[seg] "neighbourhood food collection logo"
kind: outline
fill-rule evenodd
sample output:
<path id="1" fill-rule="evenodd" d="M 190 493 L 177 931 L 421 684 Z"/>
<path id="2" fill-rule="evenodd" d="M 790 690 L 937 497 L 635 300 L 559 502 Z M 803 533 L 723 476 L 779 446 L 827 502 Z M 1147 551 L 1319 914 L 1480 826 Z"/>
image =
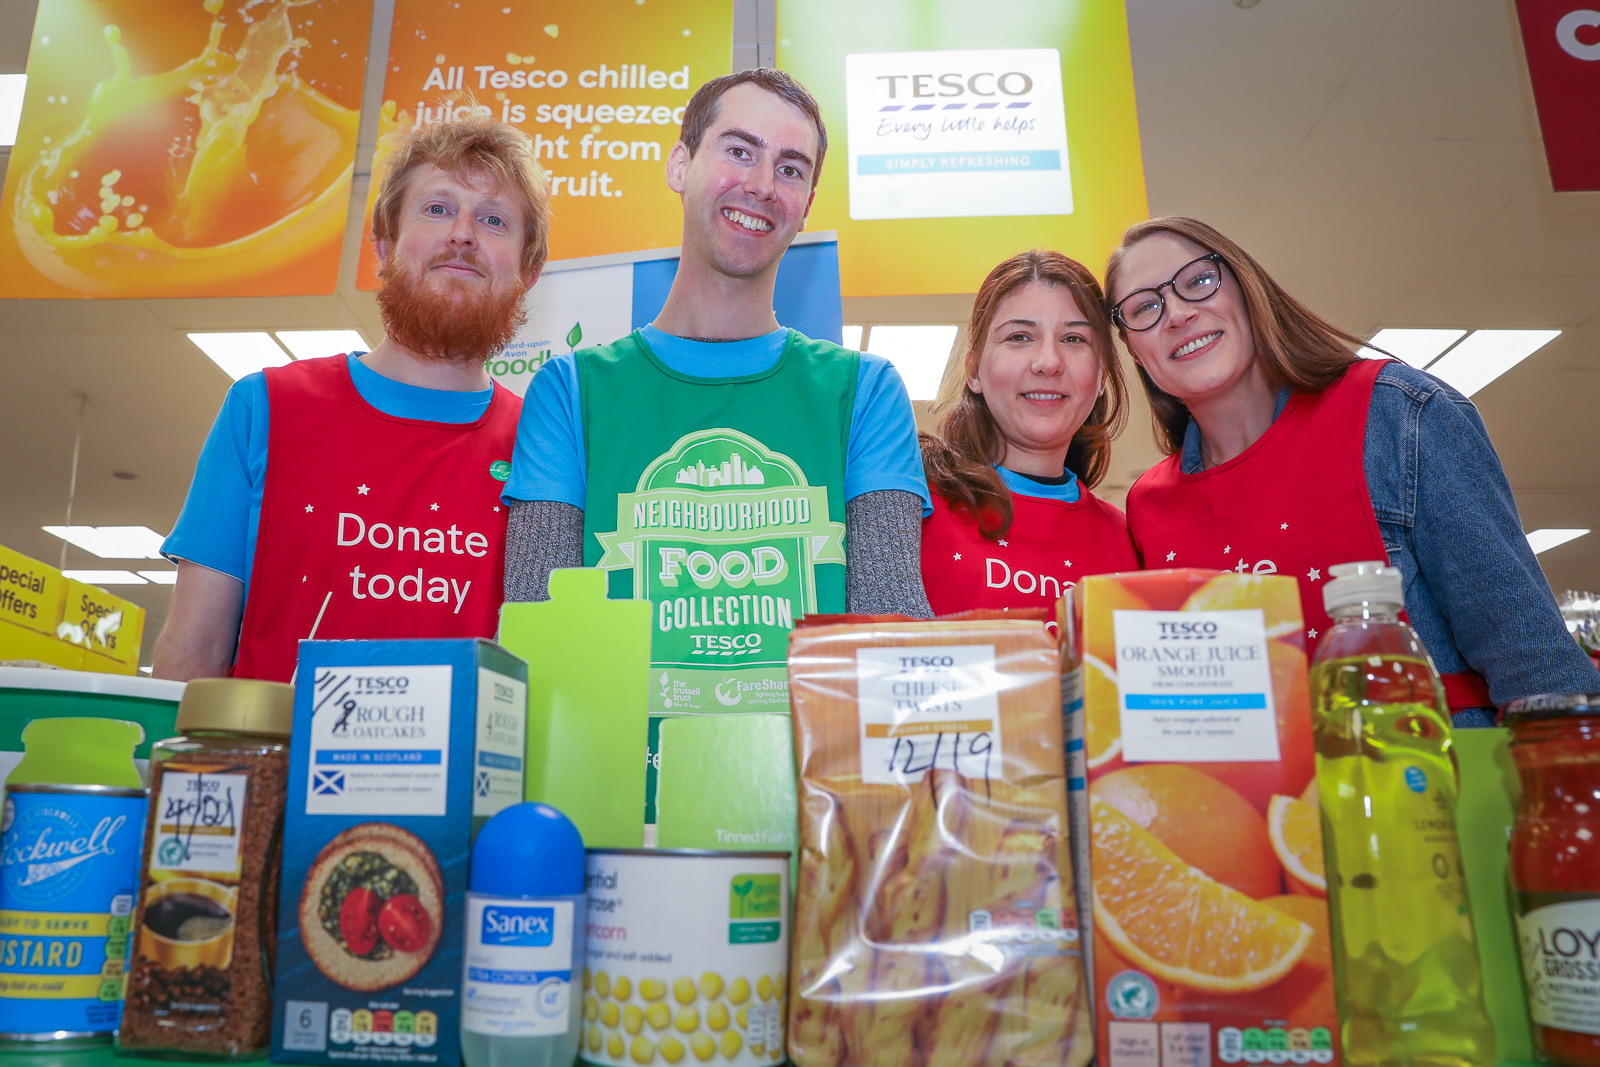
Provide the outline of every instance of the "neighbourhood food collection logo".
<path id="1" fill-rule="evenodd" d="M 597 535 L 605 551 L 597 566 L 604 570 L 632 569 L 635 596 L 653 604 L 652 667 L 660 683 L 652 694 L 651 713 L 759 710 L 761 705 L 787 705 L 787 635 L 796 618 L 818 610 L 814 565 L 845 562 L 842 523 L 830 521 L 826 487 L 810 486 L 797 462 L 738 431 L 719 427 L 687 435 L 645 469 L 634 492 L 618 495 L 618 530 Z"/>
<path id="2" fill-rule="evenodd" d="M 845 58 L 851 219 L 876 219 L 1071 214 L 1073 203 L 1059 53 L 1056 49 L 989 50 L 852 54 Z"/>

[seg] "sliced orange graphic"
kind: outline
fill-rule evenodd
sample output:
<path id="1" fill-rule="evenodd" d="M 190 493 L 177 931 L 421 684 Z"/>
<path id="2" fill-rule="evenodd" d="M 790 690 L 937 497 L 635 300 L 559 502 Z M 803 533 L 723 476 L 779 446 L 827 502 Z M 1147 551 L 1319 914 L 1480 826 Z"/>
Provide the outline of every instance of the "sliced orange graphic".
<path id="1" fill-rule="evenodd" d="M 1259 608 L 1263 610 L 1266 633 L 1269 638 L 1287 636 L 1301 630 L 1302 617 L 1297 585 L 1293 580 L 1282 580 L 1279 576 L 1227 574 L 1214 578 L 1190 595 L 1182 610 L 1189 611 L 1215 611 Z"/>
<path id="2" fill-rule="evenodd" d="M 1157 839 L 1103 800 L 1091 800 L 1093 892 L 1095 922 L 1122 957 L 1153 974 L 1182 987 L 1219 992 L 1245 992 L 1266 987 L 1288 975 L 1306 951 L 1314 932 L 1307 924 L 1219 883 L 1181 860 Z"/>
<path id="3" fill-rule="evenodd" d="M 1315 808 L 1320 808 L 1320 800 L 1317 781 L 1313 775 L 1301 795 L 1299 799 Z"/>
<path id="4" fill-rule="evenodd" d="M 1093 655 L 1084 655 L 1083 670 L 1085 713 L 1085 746 L 1087 767 L 1091 771 L 1107 765 L 1114 761 L 1121 753 L 1119 697 L 1115 671 Z"/>
<path id="5" fill-rule="evenodd" d="M 1311 895 L 1325 897 L 1327 890 L 1319 808 L 1301 799 L 1276 794 L 1269 800 L 1268 821 L 1270 841 L 1293 888 Z"/>

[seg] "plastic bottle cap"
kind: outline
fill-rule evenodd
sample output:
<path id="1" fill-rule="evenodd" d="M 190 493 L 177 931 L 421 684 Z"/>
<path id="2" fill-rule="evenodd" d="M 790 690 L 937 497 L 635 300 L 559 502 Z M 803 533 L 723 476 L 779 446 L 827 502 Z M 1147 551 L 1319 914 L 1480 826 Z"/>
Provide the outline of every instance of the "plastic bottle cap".
<path id="1" fill-rule="evenodd" d="M 134 751 L 144 740 L 144 728 L 137 722 L 96 717 L 33 718 L 22 730 L 25 753 L 5 781 L 8 786 L 28 784 L 93 785 L 137 789 L 145 787 L 143 777 L 134 761 Z"/>
<path id="2" fill-rule="evenodd" d="M 1332 579 L 1323 589 L 1324 608 L 1331 614 L 1337 607 L 1365 603 L 1402 605 L 1404 601 L 1401 573 L 1398 569 L 1376 560 L 1333 565 L 1328 569 Z"/>
<path id="3" fill-rule="evenodd" d="M 523 802 L 501 810 L 484 825 L 473 844 L 470 869 L 470 891 L 502 897 L 538 897 L 582 895 L 585 891 L 586 851 L 579 829 L 560 811 L 543 803 Z"/>

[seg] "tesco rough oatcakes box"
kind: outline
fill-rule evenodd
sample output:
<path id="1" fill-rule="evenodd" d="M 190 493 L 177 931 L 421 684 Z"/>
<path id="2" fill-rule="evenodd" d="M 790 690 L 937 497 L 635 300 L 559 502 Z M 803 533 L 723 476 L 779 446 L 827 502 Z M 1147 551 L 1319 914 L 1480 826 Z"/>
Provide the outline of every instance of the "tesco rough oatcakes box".
<path id="1" fill-rule="evenodd" d="M 285 826 L 271 1057 L 274 1062 L 301 1064 L 417 1064 L 458 1067 L 464 911 L 472 833 L 493 814 L 523 799 L 527 664 L 490 642 L 474 639 L 371 641 L 304 641 L 300 647 Z"/>

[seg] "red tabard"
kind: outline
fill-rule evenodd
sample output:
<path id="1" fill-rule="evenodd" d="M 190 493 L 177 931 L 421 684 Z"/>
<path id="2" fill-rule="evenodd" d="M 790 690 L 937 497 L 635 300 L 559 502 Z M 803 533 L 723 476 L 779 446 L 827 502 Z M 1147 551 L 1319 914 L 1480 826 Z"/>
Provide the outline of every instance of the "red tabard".
<path id="1" fill-rule="evenodd" d="M 1387 360 L 1360 360 L 1321 394 L 1295 393 L 1267 432 L 1237 458 L 1195 474 L 1182 474 L 1179 455 L 1170 456 L 1141 476 L 1129 493 L 1127 522 L 1146 568 L 1191 567 L 1230 569 L 1239 573 L 1294 575 L 1299 583 L 1309 656 L 1314 656 L 1319 636 L 1332 626 L 1321 595 L 1330 564 L 1388 559 L 1364 475 L 1364 444 L 1368 407 L 1376 378 Z M 1492 706 L 1485 680 L 1475 672 L 1444 676 L 1445 691 L 1451 708 Z"/>
<path id="2" fill-rule="evenodd" d="M 373 639 L 427 637 L 494 637 L 501 603 L 506 515 L 500 496 L 513 451 L 521 400 L 496 383 L 486 414 L 473 423 L 451 424 L 391 417 L 375 409 L 358 394 L 342 355 L 295 362 L 265 371 L 270 412 L 268 458 L 253 569 L 233 675 L 287 681 L 294 672 L 300 639 Z"/>
<path id="3" fill-rule="evenodd" d="M 1139 569 L 1123 513 L 1080 486 L 1080 498 L 1077 502 L 1013 495 L 1014 520 L 1004 537 L 994 541 L 980 535 L 976 519 L 953 511 L 937 493 L 933 494 L 933 514 L 923 522 L 921 566 L 926 592 L 936 615 L 981 608 L 1053 607 L 1064 590 L 1086 575 Z"/>

